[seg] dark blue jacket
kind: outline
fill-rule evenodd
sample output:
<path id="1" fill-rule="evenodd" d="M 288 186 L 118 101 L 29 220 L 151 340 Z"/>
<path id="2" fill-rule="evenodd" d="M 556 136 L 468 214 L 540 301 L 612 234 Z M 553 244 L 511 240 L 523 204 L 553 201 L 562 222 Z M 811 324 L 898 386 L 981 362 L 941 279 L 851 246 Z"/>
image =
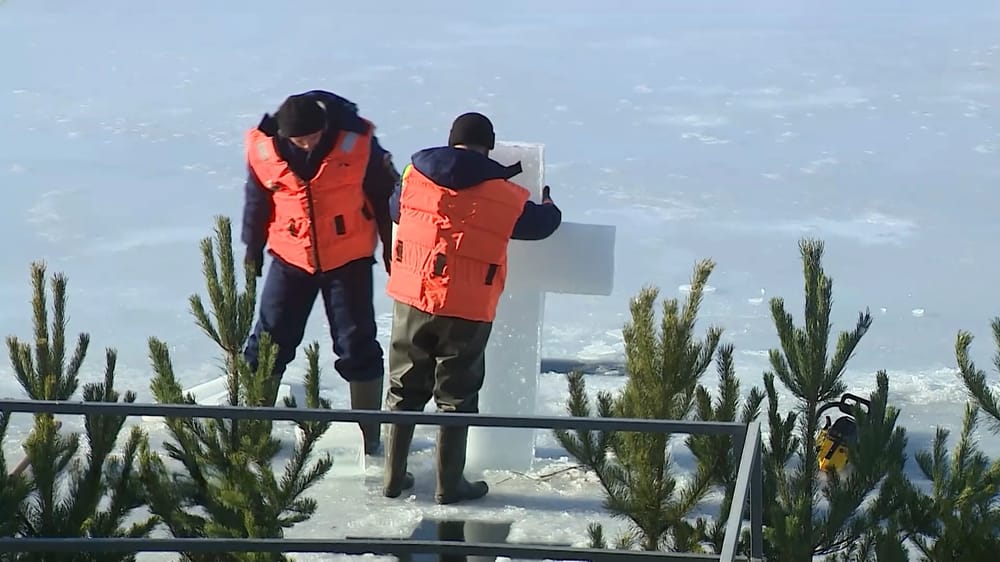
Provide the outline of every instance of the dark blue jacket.
<path id="1" fill-rule="evenodd" d="M 450 147 L 436 147 L 422 150 L 414 154 L 411 159 L 414 168 L 442 187 L 457 190 L 468 189 L 489 180 L 498 179 L 509 179 L 520 172 L 520 166 L 504 166 L 484 155 L 475 151 Z M 548 237 L 555 232 L 561 223 L 562 215 L 555 203 L 539 204 L 529 200 L 525 204 L 521 215 L 515 225 L 511 238 L 521 240 L 540 240 Z M 399 223 L 399 202 L 401 185 L 397 185 L 389 201 L 389 211 L 393 221 Z"/>
<path id="2" fill-rule="evenodd" d="M 276 118 L 266 113 L 257 128 L 273 138 L 279 155 L 288 162 L 290 168 L 301 180 L 308 181 L 314 177 L 322 160 L 329 154 L 340 131 L 348 131 L 363 134 L 368 133 L 368 124 L 360 118 L 355 104 L 330 92 L 316 90 L 307 92 L 325 103 L 327 118 L 327 130 L 316 147 L 310 154 L 298 148 L 287 139 L 278 135 Z M 392 162 L 392 155 L 380 145 L 376 137 L 372 136 L 370 155 L 363 188 L 372 206 L 383 243 L 387 248 L 390 244 L 391 222 L 388 205 L 399 176 Z M 273 215 L 273 202 L 270 191 L 263 189 L 249 165 L 246 183 L 241 237 L 249 255 L 259 255 L 267 243 L 267 229 Z"/>

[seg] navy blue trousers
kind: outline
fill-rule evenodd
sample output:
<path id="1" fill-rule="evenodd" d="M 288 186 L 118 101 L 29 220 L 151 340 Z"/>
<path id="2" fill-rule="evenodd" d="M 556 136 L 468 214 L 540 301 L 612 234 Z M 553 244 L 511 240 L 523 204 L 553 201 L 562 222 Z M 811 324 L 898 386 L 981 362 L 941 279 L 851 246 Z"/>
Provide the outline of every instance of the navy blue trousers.
<path id="1" fill-rule="evenodd" d="M 318 295 L 322 295 L 336 358 L 334 366 L 341 377 L 348 382 L 376 380 L 384 375 L 383 351 L 376 338 L 377 332 L 373 302 L 373 258 L 356 260 L 334 270 L 322 273 L 312 274 L 274 258 L 268 270 L 259 303 L 259 319 L 245 349 L 244 355 L 250 366 L 256 370 L 261 332 L 267 332 L 279 347 L 273 376 L 280 379 L 302 343 L 308 319 Z"/>

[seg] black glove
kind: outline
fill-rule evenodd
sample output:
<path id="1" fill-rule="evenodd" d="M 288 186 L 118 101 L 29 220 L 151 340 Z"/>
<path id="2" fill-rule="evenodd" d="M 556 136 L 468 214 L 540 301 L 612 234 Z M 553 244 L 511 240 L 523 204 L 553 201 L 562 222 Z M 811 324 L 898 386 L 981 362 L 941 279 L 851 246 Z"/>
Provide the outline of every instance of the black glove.
<path id="1" fill-rule="evenodd" d="M 262 273 L 264 257 L 264 248 L 255 251 L 248 248 L 245 255 L 244 263 L 252 266 L 256 276 L 258 278 L 262 277 Z"/>
<path id="2" fill-rule="evenodd" d="M 552 200 L 550 196 L 550 187 L 547 185 L 543 187 L 542 192 L 542 202 L 551 202 Z"/>

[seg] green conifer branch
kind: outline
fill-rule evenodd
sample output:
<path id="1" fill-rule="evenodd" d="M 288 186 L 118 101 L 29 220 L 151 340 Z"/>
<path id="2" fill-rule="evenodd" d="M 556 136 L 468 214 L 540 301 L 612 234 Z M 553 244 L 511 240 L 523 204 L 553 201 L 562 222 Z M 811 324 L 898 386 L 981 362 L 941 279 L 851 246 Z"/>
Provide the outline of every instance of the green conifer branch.
<path id="1" fill-rule="evenodd" d="M 593 467 L 596 473 L 600 474 L 605 461 L 606 448 L 599 446 L 597 435 L 602 432 L 589 430 L 579 430 L 572 433 L 566 430 L 558 429 L 553 431 L 556 438 L 569 454 L 586 466 Z M 587 397 L 583 373 L 579 371 L 572 371 L 567 377 L 569 389 L 567 403 L 567 409 L 572 417 L 589 417 L 593 414 Z"/>
<path id="2" fill-rule="evenodd" d="M 47 323 L 47 299 L 45 291 L 45 267 L 41 264 L 32 264 L 31 271 L 33 294 L 32 303 L 33 307 L 34 343 L 35 356 L 34 363 L 37 369 L 37 380 L 41 383 L 39 387 L 44 388 L 46 383 L 57 383 L 56 376 L 49 364 L 49 354 L 50 340 Z M 52 399 L 59 399 L 52 395 Z"/>
<path id="3" fill-rule="evenodd" d="M 0 536 L 13 536 L 22 530 L 22 515 L 31 489 L 28 479 L 20 472 L 9 471 L 2 447 L 0 447 L 0 506 L 4 506 L 0 511 Z M 11 417 L 10 413 L 0 411 L 0 443 L 5 442 Z"/>
<path id="4" fill-rule="evenodd" d="M 963 330 L 958 332 L 955 347 L 956 360 L 959 371 L 959 375 L 969 396 L 988 417 L 991 428 L 995 433 L 1000 433 L 1000 398 L 996 392 L 991 389 L 987 381 L 985 372 L 979 369 L 969 356 L 969 349 L 974 339 L 971 333 Z M 995 344 L 994 363 L 996 369 L 1000 372 L 1000 318 L 994 318 L 991 324 Z"/>
<path id="5" fill-rule="evenodd" d="M 124 530 L 120 527 L 131 511 L 145 505 L 145 492 L 138 477 L 138 466 L 141 448 L 147 441 L 147 436 L 141 427 L 133 426 L 121 454 L 108 459 L 106 471 L 110 500 L 106 510 L 98 512 L 92 519 L 91 536 L 107 536 L 142 537 L 147 536 L 160 521 L 154 516 L 138 521 Z"/>
<path id="6" fill-rule="evenodd" d="M 164 447 L 169 457 L 183 464 L 189 478 L 197 485 L 202 486 L 207 485 L 207 479 L 201 471 L 201 465 L 195 460 L 203 455 L 200 445 L 204 441 L 201 421 L 191 418 L 168 417 L 163 420 L 174 442 L 165 442 Z M 151 391 L 157 403 L 171 403 L 194 404 L 194 398 L 190 394 L 184 395 L 181 387 L 174 374 L 168 346 L 157 338 L 151 337 L 148 342 L 153 369 L 155 375 L 151 383 Z M 159 469 L 157 465 L 149 464 L 154 461 L 150 457 L 145 465 L 151 469 Z M 146 484 L 149 489 L 157 488 L 159 485 Z M 165 513 L 157 512 L 160 517 L 165 517 Z M 157 471 L 146 473 L 152 477 Z"/>
<path id="7" fill-rule="evenodd" d="M 46 267 L 43 261 L 31 264 L 30 275 L 32 286 L 32 306 L 34 339 L 33 346 L 13 336 L 7 338 L 8 348 L 15 375 L 31 399 L 42 399 L 67 400 L 78 388 L 78 375 L 89 345 L 89 334 L 81 334 L 69 365 L 64 368 L 66 315 L 65 311 L 67 279 L 63 274 L 54 274 L 50 281 L 53 298 L 53 321 L 50 333 L 48 322 L 48 300 L 45 290 Z"/>
<path id="8" fill-rule="evenodd" d="M 277 496 L 281 502 L 296 505 L 297 517 L 310 517 L 316 508 L 315 502 L 309 501 L 300 502 L 301 494 L 318 482 L 332 467 L 332 458 L 327 454 L 316 460 L 309 470 L 305 470 L 316 442 L 328 429 L 331 422 L 319 422 L 299 421 L 297 424 L 303 435 L 302 441 L 297 443 L 292 457 L 288 463 L 280 483 L 277 487 Z M 328 399 L 320 397 L 319 388 L 320 369 L 319 362 L 319 342 L 312 342 L 305 350 L 308 366 L 305 378 L 306 407 L 330 409 L 331 405 Z M 290 407 L 296 407 L 294 397 L 289 397 L 285 404 Z M 298 519 L 293 522 L 298 522 L 305 519 Z"/>
<path id="9" fill-rule="evenodd" d="M 602 525 L 595 523 L 589 523 L 587 530 L 590 548 L 603 549 L 608 548 Z"/>

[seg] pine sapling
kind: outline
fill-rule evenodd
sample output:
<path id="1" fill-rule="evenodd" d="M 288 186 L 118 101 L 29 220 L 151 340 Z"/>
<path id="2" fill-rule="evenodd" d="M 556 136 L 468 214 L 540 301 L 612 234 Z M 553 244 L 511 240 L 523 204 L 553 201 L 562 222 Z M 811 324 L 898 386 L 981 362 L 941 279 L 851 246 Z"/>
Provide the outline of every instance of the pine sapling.
<path id="1" fill-rule="evenodd" d="M 636 543 L 646 550 L 690 551 L 699 549 L 700 534 L 687 518 L 710 490 L 712 472 L 700 466 L 691 481 L 681 486 L 669 450 L 671 435 L 605 431 L 555 431 L 556 437 L 571 455 L 596 474 L 604 490 L 606 508 L 615 516 L 628 519 L 632 528 L 618 539 L 618 547 L 629 547 Z M 603 391 L 597 394 L 597 416 L 670 420 L 688 419 L 692 413 L 699 380 L 710 365 L 721 336 L 721 328 L 711 327 L 702 341 L 695 338 L 695 325 L 705 286 L 714 266 L 710 259 L 697 263 L 687 301 L 682 308 L 677 299 L 664 299 L 659 329 L 655 319 L 655 304 L 660 292 L 655 288 L 645 287 L 630 304 L 631 320 L 624 328 L 627 381 L 617 397 Z M 591 411 L 582 374 L 574 373 L 569 378 L 568 414 L 577 417 L 589 417 Z M 601 527 L 592 524 L 590 531 L 594 545 L 606 544 Z"/>
<path id="2" fill-rule="evenodd" d="M 955 352 L 959 375 L 972 401 L 967 404 L 959 439 L 950 456 L 945 449 L 950 432 L 942 427 L 936 430 L 930 451 L 921 451 L 915 455 L 920 472 L 931 481 L 930 495 L 907 481 L 901 483 L 899 495 L 904 498 L 906 509 L 900 511 L 900 536 L 914 546 L 920 554 L 920 560 L 949 561 L 994 559 L 1000 544 L 1000 461 L 989 459 L 979 448 L 973 436 L 980 421 L 980 413 L 985 414 L 989 429 L 994 433 L 1000 432 L 1000 400 L 988 382 L 986 374 L 970 358 L 970 347 L 975 337 L 964 329 L 957 334 Z M 991 324 L 995 349 L 993 360 L 994 366 L 1000 371 L 1000 318 L 994 318 Z"/>
<path id="3" fill-rule="evenodd" d="M 297 422 L 303 436 L 280 475 L 273 468 L 283 444 L 272 433 L 272 421 L 252 419 L 218 419 L 166 418 L 166 424 L 170 438 L 165 445 L 167 456 L 179 465 L 171 472 L 162 458 L 147 448 L 142 455 L 142 474 L 149 491 L 151 510 L 162 518 L 173 537 L 281 538 L 285 529 L 310 518 L 318 504 L 303 494 L 320 480 L 333 465 L 329 455 L 310 463 L 315 444 L 329 426 L 329 422 Z M 210 237 L 202 241 L 203 268 L 212 312 L 210 316 L 197 294 L 189 300 L 197 325 L 221 348 L 230 406 L 273 406 L 278 395 L 279 381 L 271 376 L 278 348 L 266 333 L 261 337 L 258 369 L 252 369 L 241 355 L 251 332 L 256 301 L 256 277 L 253 267 L 244 265 L 244 290 L 237 288 L 230 221 L 224 217 L 217 217 L 215 248 Z M 153 337 L 149 343 L 155 377 L 150 386 L 157 402 L 194 404 L 194 397 L 184 393 L 175 375 L 167 344 Z M 319 396 L 319 344 L 314 342 L 305 349 L 308 365 L 305 381 L 306 407 L 330 409 L 329 401 Z M 282 555 L 254 553 L 205 554 L 183 553 L 185 561 L 262 561 L 286 560 Z M 291 396 L 284 401 L 287 407 L 298 407 Z"/>
<path id="4" fill-rule="evenodd" d="M 976 560 L 996 560 L 1000 545 L 1000 461 L 990 460 L 979 448 L 973 436 L 978 420 L 979 408 L 970 402 L 967 406 L 959 439 L 950 456 L 945 449 L 950 431 L 941 427 L 936 430 L 930 451 L 924 450 L 916 453 L 915 459 L 920 471 L 931 483 L 929 495 L 911 483 L 902 491 L 906 507 L 900 518 L 904 537 L 920 554 L 920 562 L 962 562 Z"/>
<path id="5" fill-rule="evenodd" d="M 826 402 L 837 400 L 846 389 L 843 378 L 847 363 L 870 326 L 872 319 L 868 312 L 861 313 L 853 330 L 840 333 L 831 354 L 829 347 L 831 336 L 832 282 L 822 267 L 824 243 L 804 238 L 799 245 L 804 272 L 805 300 L 803 327 L 796 327 L 781 298 L 772 298 L 770 305 L 781 348 L 770 350 L 769 357 L 772 370 L 763 375 L 769 406 L 770 437 L 764 448 L 764 496 L 775 499 L 765 505 L 765 551 L 771 557 L 789 562 L 810 562 L 814 555 L 833 554 L 851 544 L 861 534 L 865 513 L 856 510 L 888 474 L 902 463 L 905 435 L 894 426 L 899 413 L 886 406 L 887 378 L 883 372 L 878 375 L 878 390 L 872 395 L 870 416 L 857 411 L 858 443 L 851 451 L 850 463 L 853 474 L 842 482 L 836 474 L 831 475 L 825 489 L 821 489 L 817 455 L 818 409 Z M 793 411 L 783 418 L 779 412 L 775 378 L 797 399 Z M 818 513 L 820 495 L 828 506 L 825 514 Z M 787 467 L 794 456 L 798 462 L 792 471 Z"/>
<path id="6" fill-rule="evenodd" d="M 125 528 L 125 520 L 146 503 L 135 465 L 139 450 L 146 441 L 141 428 L 133 427 L 120 454 L 113 453 L 126 417 L 94 414 L 85 416 L 85 438 L 82 443 L 78 434 L 60 432 L 60 425 L 51 414 L 35 414 L 33 429 L 24 443 L 31 493 L 18 514 L 21 519 L 20 534 L 31 537 L 146 537 L 157 522 L 155 517 L 143 519 Z M 58 274 L 51 276 L 52 322 L 49 327 L 44 264 L 35 262 L 32 266 L 34 346 L 10 336 L 7 341 L 15 376 L 32 400 L 69 400 L 78 388 L 79 376 L 89 345 L 89 335 L 80 333 L 73 355 L 66 362 L 66 276 Z M 83 385 L 84 402 L 118 402 L 121 397 L 114 387 L 116 351 L 108 348 L 103 382 Z M 20 553 L 16 560 L 64 562 L 135 560 L 134 554 L 40 553 Z M 124 402 L 131 403 L 137 397 L 130 391 L 125 393 Z"/>

